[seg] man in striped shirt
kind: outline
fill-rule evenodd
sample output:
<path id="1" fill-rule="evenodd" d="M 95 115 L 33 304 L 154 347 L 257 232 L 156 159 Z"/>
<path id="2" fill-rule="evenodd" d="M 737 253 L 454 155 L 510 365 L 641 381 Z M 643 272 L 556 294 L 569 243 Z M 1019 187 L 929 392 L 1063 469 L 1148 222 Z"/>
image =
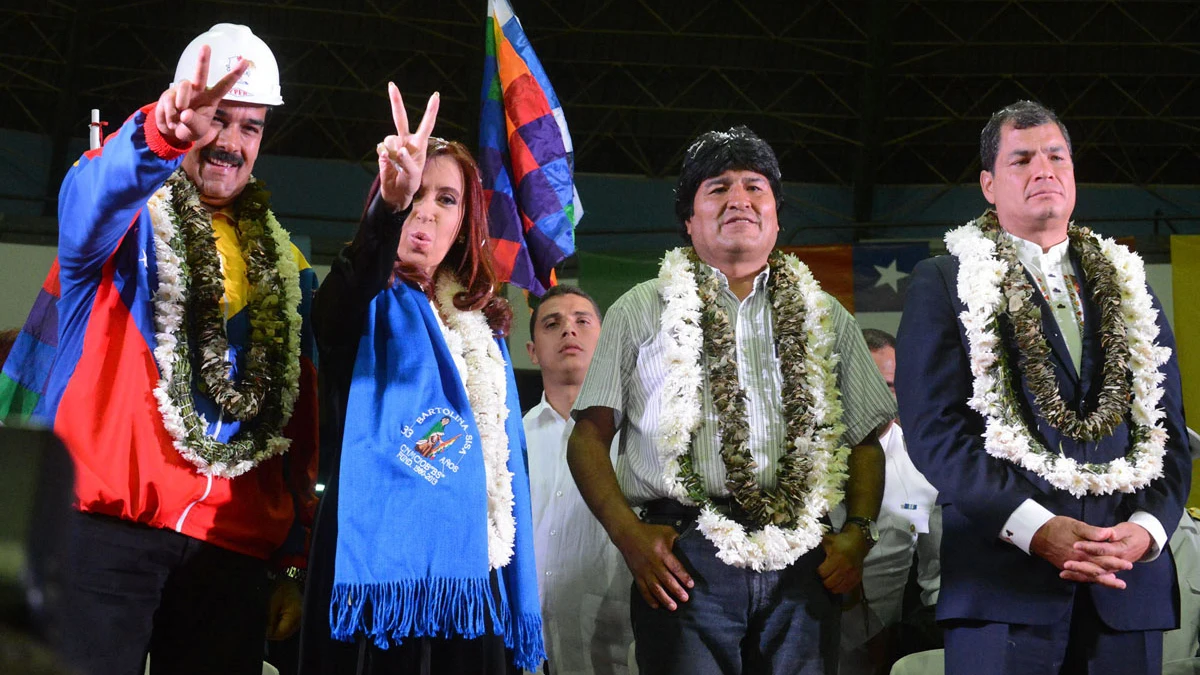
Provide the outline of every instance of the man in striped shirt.
<path id="1" fill-rule="evenodd" d="M 788 385 L 782 357 L 802 339 L 807 348 L 822 342 L 813 335 L 785 335 L 772 304 L 772 294 L 786 291 L 785 276 L 768 262 L 778 238 L 781 177 L 772 148 L 744 127 L 701 135 L 687 152 L 677 187 L 676 210 L 684 240 L 694 248 L 693 277 L 715 278 L 716 296 L 692 305 L 711 315 L 725 316 L 724 344 L 732 344 L 736 388 L 744 393 L 744 407 L 714 409 L 712 386 L 726 360 L 687 350 L 701 374 L 695 421 L 682 454 L 674 454 L 662 429 L 678 422 L 680 372 L 680 312 L 666 289 L 668 271 L 631 289 L 610 308 L 591 367 L 572 411 L 577 421 L 567 456 L 582 496 L 625 558 L 636 581 L 631 610 L 640 673 L 823 673 L 836 671 L 840 597 L 860 583 L 862 562 L 874 539 L 883 483 L 883 457 L 875 431 L 895 417 L 895 404 L 866 347 L 856 322 L 834 299 L 818 290 L 811 301 L 828 313 L 822 330 L 832 331 L 833 374 L 841 398 L 843 434 L 829 446 L 850 446 L 845 493 L 850 525 L 841 532 L 791 546 L 790 564 L 772 564 L 779 547 L 763 551 L 758 559 L 728 543 L 696 507 L 680 500 L 679 462 L 694 469 L 689 495 L 705 496 L 735 532 L 760 528 L 747 517 L 747 502 L 778 487 L 777 471 L 790 452 L 805 461 L 836 448 L 812 447 L 796 452 L 795 428 L 809 423 L 804 419 L 786 419 L 784 403 L 802 393 L 813 403 L 798 418 L 819 418 L 823 393 Z M 729 468 L 752 471 L 754 484 L 733 495 L 725 481 Z M 616 431 L 621 430 L 620 458 L 614 473 L 607 451 Z M 803 491 L 785 507 L 800 513 L 813 491 Z M 741 423 L 732 438 L 722 438 L 717 425 Z M 701 324 L 711 338 L 714 324 L 707 318 Z M 630 507 L 643 507 L 641 520 Z M 797 310 L 780 305 L 780 314 Z"/>

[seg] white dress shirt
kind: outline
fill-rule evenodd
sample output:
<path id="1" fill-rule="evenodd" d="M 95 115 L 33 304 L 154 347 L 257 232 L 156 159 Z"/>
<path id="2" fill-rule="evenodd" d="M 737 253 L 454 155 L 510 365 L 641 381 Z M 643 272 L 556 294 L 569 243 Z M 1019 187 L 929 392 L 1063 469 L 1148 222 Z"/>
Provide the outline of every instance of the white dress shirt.
<path id="1" fill-rule="evenodd" d="M 1079 294 L 1079 283 L 1068 254 L 1069 241 L 1065 240 L 1043 252 L 1042 246 L 1005 232 L 1016 247 L 1018 257 L 1037 284 L 1039 290 L 1050 306 L 1055 320 L 1071 355 L 1076 372 L 1080 371 L 1083 315 Z M 1056 515 L 1032 499 L 1027 499 L 1013 513 L 1006 522 L 999 536 L 1029 553 L 1031 540 L 1037 530 Z M 1156 559 L 1168 542 L 1164 527 L 1152 514 L 1138 510 L 1130 516 L 1128 521 L 1142 526 L 1151 535 L 1152 543 L 1141 560 L 1147 562 Z"/>
<path id="2" fill-rule="evenodd" d="M 892 424 L 879 439 L 885 454 L 885 485 L 878 523 L 880 539 L 865 558 L 863 580 L 866 596 L 885 627 L 897 623 L 902 619 L 902 599 L 915 549 L 918 561 L 918 582 L 922 589 L 922 599 L 925 604 L 935 604 L 940 584 L 940 507 L 936 506 L 937 491 L 911 461 L 905 445 L 903 433 L 899 424 Z"/>
<path id="3" fill-rule="evenodd" d="M 628 675 L 628 652 L 633 639 L 629 611 L 632 577 L 623 558 L 584 502 L 571 475 L 566 458 L 567 443 L 575 421 L 561 417 L 544 398 L 522 418 L 528 443 L 530 490 L 534 529 L 534 542 L 546 647 L 550 669 L 556 675 Z M 615 465 L 619 440 L 616 436 L 611 447 L 611 459 Z"/>

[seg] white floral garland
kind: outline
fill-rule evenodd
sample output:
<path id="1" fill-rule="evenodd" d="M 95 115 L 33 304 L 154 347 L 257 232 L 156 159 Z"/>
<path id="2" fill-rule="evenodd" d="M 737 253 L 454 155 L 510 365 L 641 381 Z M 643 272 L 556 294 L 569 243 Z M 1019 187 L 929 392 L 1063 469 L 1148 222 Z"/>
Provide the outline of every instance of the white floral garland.
<path id="1" fill-rule="evenodd" d="M 1143 260 L 1112 240 L 1092 234 L 1106 259 L 1115 267 L 1131 360 L 1129 367 L 1133 377 L 1131 413 L 1135 443 L 1129 455 L 1104 464 L 1084 464 L 1046 449 L 1031 433 L 1013 401 L 1016 395 L 1010 388 L 1008 374 L 1000 372 L 998 318 L 1006 300 L 1001 284 L 1007 271 L 1007 264 L 997 258 L 995 245 L 973 221 L 944 235 L 948 250 L 960 260 L 956 294 L 967 307 L 959 316 L 968 336 L 971 371 L 974 379 L 970 407 L 986 419 L 985 448 L 989 455 L 1012 462 L 1037 474 L 1057 489 L 1067 491 L 1075 496 L 1136 492 L 1162 476 L 1167 434 L 1161 422 L 1166 413 L 1159 404 L 1164 392 L 1159 367 L 1170 359 L 1171 349 L 1155 344 L 1159 331 L 1156 311 L 1146 287 Z"/>
<path id="2" fill-rule="evenodd" d="M 500 569 L 510 562 L 514 552 L 515 533 L 513 474 L 508 468 L 510 448 L 505 424 L 509 413 L 507 402 L 507 367 L 483 311 L 462 311 L 454 306 L 453 298 L 464 289 L 451 275 L 443 273 L 438 279 L 435 292 L 437 305 L 452 336 L 446 341 L 461 349 L 466 365 L 465 388 L 480 437 L 484 462 L 488 511 L 488 552 L 490 569 Z"/>
<path id="3" fill-rule="evenodd" d="M 773 571 L 783 569 L 820 544 L 827 528 L 819 521 L 833 505 L 842 501 L 849 450 L 842 442 L 841 410 L 836 371 L 835 337 L 828 299 L 805 265 L 789 254 L 785 264 L 797 276 L 805 306 L 804 328 L 807 335 L 805 373 L 813 403 L 814 422 L 804 435 L 791 440 L 790 452 L 799 452 L 811 458 L 813 465 L 807 484 L 809 496 L 795 529 L 769 525 L 753 533 L 715 508 L 710 502 L 703 505 L 697 523 L 702 534 L 719 549 L 717 555 L 724 563 L 757 571 Z M 700 294 L 684 248 L 667 252 L 658 277 L 660 294 L 665 303 L 660 325 L 666 339 L 664 362 L 667 371 L 662 389 L 657 436 L 660 458 L 664 466 L 663 484 L 671 497 L 687 505 L 695 505 L 679 476 L 679 459 L 690 452 L 692 433 L 699 427 L 701 408 L 703 341 Z"/>
<path id="4" fill-rule="evenodd" d="M 187 421 L 169 393 L 169 389 L 178 356 L 176 335 L 182 328 L 186 288 L 183 277 L 183 262 L 170 243 L 176 237 L 176 226 L 171 213 L 171 188 L 163 186 L 146 202 L 152 225 L 157 271 L 158 288 L 154 296 L 156 343 L 153 353 L 160 371 L 160 378 L 153 392 L 165 427 L 172 439 L 174 447 L 184 459 L 195 466 L 200 474 L 229 478 L 240 476 L 267 458 L 285 453 L 290 446 L 290 440 L 281 434 L 270 437 L 265 448 L 252 459 L 229 465 L 220 462 L 211 464 L 193 450 L 187 442 Z M 286 389 L 282 397 L 283 427 L 292 414 L 299 392 L 301 319 L 297 309 L 301 301 L 298 266 L 292 253 L 290 239 L 272 214 L 268 213 L 266 227 L 276 244 L 278 270 L 283 282 L 284 306 L 292 348 L 284 367 Z M 209 423 L 202 414 L 197 413 L 198 422 L 206 429 Z"/>

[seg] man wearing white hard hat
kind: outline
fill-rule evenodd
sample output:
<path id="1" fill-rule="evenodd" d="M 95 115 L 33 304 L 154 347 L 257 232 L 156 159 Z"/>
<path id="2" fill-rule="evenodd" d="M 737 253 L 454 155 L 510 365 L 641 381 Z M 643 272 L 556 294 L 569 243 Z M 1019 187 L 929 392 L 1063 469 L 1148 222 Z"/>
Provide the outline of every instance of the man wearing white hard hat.
<path id="1" fill-rule="evenodd" d="M 288 637 L 299 625 L 299 573 L 315 500 L 316 438 L 315 376 L 307 314 L 315 277 L 269 209 L 267 191 L 252 176 L 270 106 L 282 105 L 277 64 L 269 48 L 245 26 L 219 24 L 195 39 L 181 56 L 174 81 L 156 102 L 137 110 L 100 149 L 87 152 L 72 166 L 61 187 L 57 352 L 34 414 L 53 426 L 75 460 L 77 514 L 69 527 L 63 600 L 55 637 L 67 661 L 90 675 L 131 675 L 142 671 L 147 653 L 153 673 L 260 673 L 264 639 Z"/>

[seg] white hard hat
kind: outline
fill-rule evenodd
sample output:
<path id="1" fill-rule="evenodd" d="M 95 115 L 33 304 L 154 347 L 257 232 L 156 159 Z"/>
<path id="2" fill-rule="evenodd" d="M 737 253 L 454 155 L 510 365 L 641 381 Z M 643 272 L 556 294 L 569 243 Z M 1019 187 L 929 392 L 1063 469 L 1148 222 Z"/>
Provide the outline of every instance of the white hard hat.
<path id="1" fill-rule="evenodd" d="M 212 87 L 224 76 L 233 70 L 241 58 L 250 61 L 251 66 L 223 99 L 248 103 L 275 106 L 284 104 L 280 94 L 279 69 L 274 55 L 265 43 L 253 33 L 248 26 L 223 23 L 216 25 L 193 40 L 184 50 L 179 60 L 172 85 L 176 86 L 182 81 L 194 77 L 199 56 L 202 46 L 207 45 L 212 49 L 207 86 Z"/>

